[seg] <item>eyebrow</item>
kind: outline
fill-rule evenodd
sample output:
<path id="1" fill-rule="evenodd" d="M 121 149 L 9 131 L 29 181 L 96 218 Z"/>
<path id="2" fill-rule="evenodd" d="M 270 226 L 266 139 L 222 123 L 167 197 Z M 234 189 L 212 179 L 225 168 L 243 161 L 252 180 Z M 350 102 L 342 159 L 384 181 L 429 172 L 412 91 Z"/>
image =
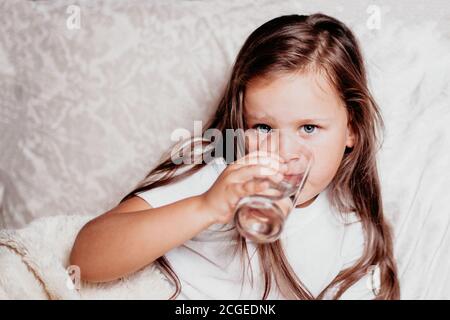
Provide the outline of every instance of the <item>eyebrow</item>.
<path id="1" fill-rule="evenodd" d="M 307 122 L 324 121 L 328 121 L 331 119 L 329 118 L 310 117 L 308 118 L 296 119 L 295 122 Z M 247 117 L 252 119 L 255 120 L 267 120 L 265 119 L 271 120 L 273 121 L 274 119 L 269 115 L 263 114 L 265 115 L 258 116 L 250 114 L 246 114 Z"/>

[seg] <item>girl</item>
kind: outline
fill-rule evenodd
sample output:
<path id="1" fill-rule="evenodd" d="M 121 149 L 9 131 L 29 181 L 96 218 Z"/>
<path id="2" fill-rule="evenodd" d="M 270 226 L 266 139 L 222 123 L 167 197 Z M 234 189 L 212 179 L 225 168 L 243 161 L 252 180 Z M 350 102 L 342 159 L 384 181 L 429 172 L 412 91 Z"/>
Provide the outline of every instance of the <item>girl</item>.
<path id="1" fill-rule="evenodd" d="M 392 246 L 392 234 L 384 218 L 376 160 L 379 132 L 383 125 L 378 107 L 368 89 L 364 64 L 357 41 L 351 31 L 340 21 L 322 14 L 281 16 L 262 25 L 252 33 L 241 48 L 232 70 L 231 77 L 215 114 L 203 131 L 217 129 L 225 138 L 227 129 L 254 129 L 268 137 L 275 129 L 283 131 L 278 146 L 280 155 L 286 157 L 292 150 L 292 139 L 300 139 L 313 149 L 315 163 L 303 189 L 300 205 L 291 211 L 281 238 L 270 244 L 257 244 L 243 238 L 235 229 L 233 223 L 234 208 L 240 197 L 267 189 L 267 184 L 255 182 L 254 178 L 268 172 L 276 182 L 282 175 L 286 166 L 276 166 L 276 160 L 270 154 L 253 164 L 248 164 L 255 154 L 250 152 L 238 160 L 227 150 L 222 150 L 227 163 L 216 154 L 214 161 L 194 164 L 176 163 L 169 156 L 147 175 L 146 179 L 113 209 L 87 223 L 78 234 L 71 255 L 71 264 L 79 265 L 83 280 L 98 282 L 111 281 L 136 271 L 155 261 L 173 283 L 176 291 L 171 298 L 188 299 L 398 299 L 400 294 Z"/>

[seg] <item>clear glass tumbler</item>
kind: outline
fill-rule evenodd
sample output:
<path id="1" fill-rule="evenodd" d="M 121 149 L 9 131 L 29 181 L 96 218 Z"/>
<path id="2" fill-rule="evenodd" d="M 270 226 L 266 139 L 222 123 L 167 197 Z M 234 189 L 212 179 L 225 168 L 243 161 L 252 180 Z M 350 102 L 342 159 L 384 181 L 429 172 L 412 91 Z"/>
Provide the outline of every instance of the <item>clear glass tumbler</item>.
<path id="1" fill-rule="evenodd" d="M 286 164 L 288 168 L 281 183 L 274 183 L 270 178 L 254 178 L 258 180 L 266 180 L 269 184 L 269 188 L 259 193 L 241 198 L 236 207 L 234 216 L 236 227 L 240 234 L 248 239 L 258 243 L 265 243 L 272 242 L 278 239 L 283 230 L 284 223 L 292 209 L 298 204 L 297 202 L 307 179 L 313 163 L 313 153 L 310 147 L 298 140 L 292 139 L 290 146 L 292 152 L 286 160 L 278 154 L 278 158 Z"/>

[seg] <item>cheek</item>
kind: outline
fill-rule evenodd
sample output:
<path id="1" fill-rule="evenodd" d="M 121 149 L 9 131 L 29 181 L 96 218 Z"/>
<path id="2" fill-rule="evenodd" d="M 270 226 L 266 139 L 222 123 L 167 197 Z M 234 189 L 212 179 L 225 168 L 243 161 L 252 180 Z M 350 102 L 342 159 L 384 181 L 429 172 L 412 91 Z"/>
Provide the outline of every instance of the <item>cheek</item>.
<path id="1" fill-rule="evenodd" d="M 314 163 L 310 175 L 310 184 L 318 188 L 324 188 L 331 182 L 339 167 L 343 157 L 345 149 L 345 136 L 334 135 L 334 137 L 338 136 L 338 139 L 325 139 L 314 147 Z"/>

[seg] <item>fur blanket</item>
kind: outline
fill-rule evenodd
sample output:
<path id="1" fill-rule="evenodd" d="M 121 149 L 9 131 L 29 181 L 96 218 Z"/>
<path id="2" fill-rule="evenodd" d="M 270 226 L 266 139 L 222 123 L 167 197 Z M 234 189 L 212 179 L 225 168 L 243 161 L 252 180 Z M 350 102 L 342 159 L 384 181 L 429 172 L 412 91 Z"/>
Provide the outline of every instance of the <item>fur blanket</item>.
<path id="1" fill-rule="evenodd" d="M 152 264 L 132 275 L 109 283 L 95 284 L 80 282 L 78 287 L 77 281 L 72 281 L 68 268 L 70 251 L 77 233 L 81 228 L 91 217 L 75 215 L 71 216 L 56 216 L 37 219 L 23 229 L 0 231 L 0 299 L 123 299 L 151 299 L 155 300 L 168 299 L 173 291 L 169 282 L 162 272 Z"/>
<path id="2" fill-rule="evenodd" d="M 77 233 L 81 228 L 91 217 L 77 215 L 67 216 L 61 216 L 45 217 L 36 220 L 23 229 L 0 231 L 0 299 L 148 299 L 159 300 L 168 299 L 173 292 L 171 285 L 163 273 L 152 264 L 130 276 L 109 283 L 95 284 L 80 282 L 77 287 L 68 271 L 70 251 Z M 434 234 L 426 230 L 426 222 L 418 232 L 416 237 L 407 242 L 403 239 L 396 247 L 402 247 L 402 251 L 397 253 L 402 299 L 448 299 L 450 295 L 450 283 L 449 274 L 450 262 L 448 258 L 448 230 L 442 234 L 443 229 L 436 226 Z M 436 244 L 433 239 L 436 234 L 441 241 L 440 245 Z"/>

